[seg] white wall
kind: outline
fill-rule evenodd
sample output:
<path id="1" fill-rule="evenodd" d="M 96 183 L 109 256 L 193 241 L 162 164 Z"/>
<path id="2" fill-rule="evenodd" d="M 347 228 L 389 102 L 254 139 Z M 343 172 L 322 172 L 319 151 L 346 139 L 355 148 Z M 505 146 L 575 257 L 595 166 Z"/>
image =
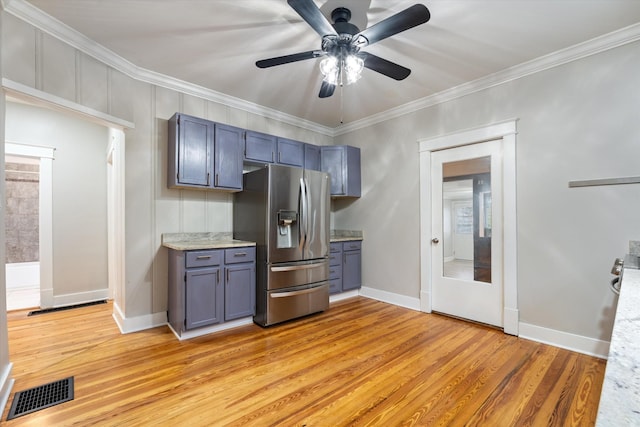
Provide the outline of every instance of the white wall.
<path id="1" fill-rule="evenodd" d="M 101 292 L 105 295 L 108 288 L 107 273 L 107 219 L 106 148 L 108 140 L 107 128 L 81 119 L 74 115 L 22 103 L 6 102 L 5 140 L 13 142 L 55 148 L 55 159 L 53 163 L 52 189 L 53 207 L 53 295 L 58 301 L 83 302 Z"/>
<path id="2" fill-rule="evenodd" d="M 636 185 L 568 189 L 568 180 L 640 175 L 640 129 L 638 125 L 640 74 L 640 41 L 532 75 L 337 137 L 335 142 L 360 146 L 362 155 L 363 198 L 354 202 L 344 203 L 335 209 L 334 217 L 339 228 L 363 228 L 365 239 L 363 250 L 363 283 L 369 287 L 415 298 L 419 298 L 419 184 L 418 139 L 432 137 L 515 118 L 519 118 L 517 141 L 518 299 L 522 323 L 606 341 L 610 339 L 616 300 L 607 287 L 612 260 L 626 253 L 629 240 L 640 238 L 640 188 Z"/>

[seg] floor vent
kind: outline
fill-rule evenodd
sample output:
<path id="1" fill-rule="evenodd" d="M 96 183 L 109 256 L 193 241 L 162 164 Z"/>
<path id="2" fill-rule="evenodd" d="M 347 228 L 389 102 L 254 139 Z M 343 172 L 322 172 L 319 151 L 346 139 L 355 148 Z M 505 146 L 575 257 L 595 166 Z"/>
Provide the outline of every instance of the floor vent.
<path id="1" fill-rule="evenodd" d="M 67 310 L 100 304 L 104 304 L 108 301 L 104 300 L 95 301 L 80 304 L 58 307 L 45 309 L 32 311 L 28 313 L 28 316 L 42 314 L 59 311 Z"/>
<path id="2" fill-rule="evenodd" d="M 63 403 L 74 399 L 74 377 L 69 377 L 61 380 L 15 393 L 9 413 L 6 421 L 43 409 Z"/>

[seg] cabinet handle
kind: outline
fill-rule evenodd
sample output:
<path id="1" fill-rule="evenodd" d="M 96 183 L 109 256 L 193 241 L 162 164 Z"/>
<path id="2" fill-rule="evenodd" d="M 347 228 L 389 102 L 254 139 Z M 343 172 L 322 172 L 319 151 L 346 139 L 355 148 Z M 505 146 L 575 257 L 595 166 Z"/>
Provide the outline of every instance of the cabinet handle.
<path id="1" fill-rule="evenodd" d="M 219 268 L 216 272 L 216 280 L 218 284 L 220 282 L 220 278 L 219 275 L 220 271 Z"/>
<path id="2" fill-rule="evenodd" d="M 280 164 L 281 160 L 281 152 L 279 152 L 278 155 L 278 161 Z"/>
<path id="3" fill-rule="evenodd" d="M 218 187 L 219 175 L 217 172 L 215 175 L 215 181 L 214 186 L 217 187 Z"/>
<path id="4" fill-rule="evenodd" d="M 234 257 L 243 257 L 247 256 L 247 252 L 236 252 L 235 254 L 234 252 Z"/>
<path id="5" fill-rule="evenodd" d="M 343 263 L 346 263 L 346 254 L 347 253 L 343 252 Z"/>
<path id="6" fill-rule="evenodd" d="M 210 184 L 210 174 L 208 171 L 207 176 L 206 185 L 209 186 Z"/>
<path id="7" fill-rule="evenodd" d="M 204 259 L 210 259 L 211 257 L 211 255 L 200 255 L 202 256 L 197 256 L 196 258 L 197 260 Z"/>
<path id="8" fill-rule="evenodd" d="M 226 269 L 226 282 L 229 283 L 230 277 L 230 270 L 228 269 Z"/>

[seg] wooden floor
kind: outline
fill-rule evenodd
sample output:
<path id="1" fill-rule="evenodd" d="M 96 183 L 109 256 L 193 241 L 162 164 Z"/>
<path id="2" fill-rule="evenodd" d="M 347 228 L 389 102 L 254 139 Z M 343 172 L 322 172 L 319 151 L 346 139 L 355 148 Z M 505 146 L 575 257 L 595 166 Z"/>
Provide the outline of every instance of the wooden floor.
<path id="1" fill-rule="evenodd" d="M 2 417 L 1 425 L 60 426 L 68 425 L 131 426 L 213 426 L 224 425 L 247 426 L 436 425 L 457 426 L 593 426 L 605 367 L 603 360 L 509 336 L 497 330 L 438 315 L 418 312 L 360 297 L 333 304 L 328 312 L 267 329 L 251 325 L 179 343 L 166 326 L 121 336 L 111 316 L 111 303 L 28 317 L 25 312 L 9 312 L 10 351 L 16 392 L 74 375 L 76 399 L 6 422 L 11 398 Z"/>

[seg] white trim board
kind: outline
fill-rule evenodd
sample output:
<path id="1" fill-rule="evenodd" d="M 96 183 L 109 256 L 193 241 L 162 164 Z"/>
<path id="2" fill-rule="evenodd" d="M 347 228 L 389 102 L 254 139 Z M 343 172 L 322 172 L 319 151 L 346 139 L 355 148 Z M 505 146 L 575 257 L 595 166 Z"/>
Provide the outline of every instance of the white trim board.
<path id="1" fill-rule="evenodd" d="M 165 325 L 167 324 L 167 316 L 166 312 L 152 313 L 152 314 L 133 317 L 125 317 L 117 303 L 114 300 L 113 307 L 113 312 L 112 316 L 122 334 L 132 333 Z"/>
<path id="2" fill-rule="evenodd" d="M 8 401 L 12 389 L 14 384 L 14 379 L 11 378 L 11 374 L 13 363 L 8 363 L 5 367 L 4 371 L 0 375 L 0 409 L 4 410 Z"/>
<path id="3" fill-rule="evenodd" d="M 595 54 L 640 40 L 640 23 L 632 25 L 561 50 L 455 87 L 338 127 L 332 128 L 234 97 L 139 67 L 40 10 L 25 0 L 12 0 L 5 3 L 4 8 L 7 12 L 72 46 L 82 52 L 135 79 L 216 102 L 332 137 L 344 134 L 414 112 L 424 108 L 442 103 L 558 66 Z"/>
<path id="4" fill-rule="evenodd" d="M 413 310 L 420 311 L 420 298 L 410 297 L 390 292 L 368 287 L 362 287 L 360 290 L 359 295 L 365 297 L 387 303 Z"/>
<path id="5" fill-rule="evenodd" d="M 562 331 L 555 330 L 521 322 L 519 325 L 519 338 L 526 339 L 549 345 L 604 359 L 608 357 L 610 342 L 582 336 Z"/>

